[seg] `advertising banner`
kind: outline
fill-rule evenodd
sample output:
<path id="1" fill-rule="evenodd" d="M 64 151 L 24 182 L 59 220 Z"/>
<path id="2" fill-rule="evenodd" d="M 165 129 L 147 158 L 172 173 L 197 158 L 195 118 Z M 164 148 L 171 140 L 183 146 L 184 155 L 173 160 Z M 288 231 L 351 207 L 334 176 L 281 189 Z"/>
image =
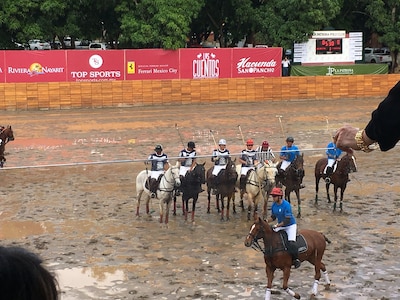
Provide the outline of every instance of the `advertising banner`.
<path id="1" fill-rule="evenodd" d="M 345 65 L 323 66 L 301 66 L 295 65 L 291 67 L 291 76 L 324 76 L 347 75 L 352 75 L 375 74 L 388 74 L 388 64 L 354 64 L 352 65 Z"/>
<path id="2" fill-rule="evenodd" d="M 162 79 L 179 79 L 179 51 L 156 49 L 140 49 L 136 50 L 125 50 L 126 64 L 125 62 L 126 72 L 126 80 Z"/>
<path id="3" fill-rule="evenodd" d="M 6 51 L 0 51 L 0 83 L 4 83 L 5 81 L 5 55 Z"/>
<path id="4" fill-rule="evenodd" d="M 105 81 L 124 80 L 124 50 L 66 50 L 67 58 L 66 56 L 67 64 L 67 81 L 89 81 L 93 82 L 100 81 Z"/>
<path id="5" fill-rule="evenodd" d="M 224 78 L 231 78 L 231 62 L 232 48 L 192 48 L 190 49 L 180 49 L 180 79 L 201 79 Z"/>
<path id="6" fill-rule="evenodd" d="M 65 51 L 39 51 L 9 50 L 3 52 L 5 52 L 4 67 L 3 72 L 5 76 L 4 80 L 9 83 L 22 82 L 62 82 L 66 81 L 66 70 Z"/>
<path id="7" fill-rule="evenodd" d="M 255 77 L 280 77 L 282 68 L 282 48 L 252 48 L 248 49 L 244 48 L 232 48 L 232 59 L 231 63 L 232 71 L 232 78 Z"/>

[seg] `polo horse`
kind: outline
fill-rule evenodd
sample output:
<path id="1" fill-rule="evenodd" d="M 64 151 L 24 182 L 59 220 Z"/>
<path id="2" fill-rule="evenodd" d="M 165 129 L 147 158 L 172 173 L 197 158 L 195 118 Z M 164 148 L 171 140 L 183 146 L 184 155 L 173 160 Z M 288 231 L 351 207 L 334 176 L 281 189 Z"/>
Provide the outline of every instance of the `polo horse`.
<path id="1" fill-rule="evenodd" d="M 285 199 L 290 203 L 290 193 L 294 191 L 295 192 L 298 204 L 298 212 L 297 217 L 301 217 L 301 206 L 300 191 L 304 175 L 305 175 L 304 166 L 304 158 L 303 154 L 298 155 L 286 169 L 283 176 L 277 175 L 276 179 L 277 183 L 277 186 L 284 185 L 285 187 Z M 281 163 L 280 162 L 277 166 L 278 169 L 280 167 Z"/>
<path id="2" fill-rule="evenodd" d="M 179 167 L 177 163 L 174 167 L 171 164 L 162 176 L 156 192 L 156 197 L 159 201 L 160 211 L 160 223 L 162 224 L 164 220 L 164 214 L 165 216 L 165 225 L 167 225 L 169 220 L 169 211 L 172 198 L 172 194 L 176 187 L 179 187 L 181 183 L 179 175 Z M 136 216 L 139 216 L 139 212 L 140 202 L 143 198 L 146 202 L 146 212 L 149 216 L 149 204 L 151 192 L 148 188 L 148 181 L 149 171 L 143 169 L 136 177 L 137 206 Z"/>
<path id="3" fill-rule="evenodd" d="M 283 283 L 282 287 L 288 294 L 296 299 L 300 299 L 300 295 L 289 288 L 288 283 L 290 275 L 292 263 L 292 258 L 287 249 L 287 234 L 283 231 L 275 232 L 268 223 L 259 216 L 255 221 L 245 239 L 244 243 L 246 247 L 250 247 L 263 253 L 266 266 L 267 283 L 267 287 L 265 296 L 265 300 L 270 300 L 272 284 L 275 270 L 279 269 L 283 271 Z M 302 229 L 297 236 L 297 244 L 299 247 L 299 257 L 300 261 L 307 261 L 314 265 L 314 281 L 310 298 L 314 299 L 318 293 L 318 287 L 321 276 L 321 271 L 324 276 L 325 282 L 325 289 L 329 289 L 330 285 L 330 280 L 325 265 L 322 261 L 323 254 L 326 248 L 326 243 L 331 241 L 323 234 L 314 230 Z M 261 244 L 258 240 L 262 240 Z"/>
<path id="4" fill-rule="evenodd" d="M 338 190 L 340 187 L 340 202 L 339 207 L 341 212 L 343 209 L 343 198 L 346 187 L 349 180 L 349 173 L 356 172 L 357 168 L 356 161 L 354 156 L 347 153 L 347 154 L 341 157 L 335 164 L 333 173 L 329 176 L 330 180 L 326 182 L 326 191 L 327 195 L 328 203 L 331 203 L 329 192 L 329 188 L 330 184 L 333 184 L 334 194 L 334 203 L 333 210 L 336 210 L 338 196 L 337 195 Z M 324 180 L 328 177 L 324 172 L 325 168 L 327 164 L 327 158 L 322 158 L 318 160 L 315 166 L 315 181 L 316 185 L 315 188 L 316 192 L 315 199 L 315 203 L 319 202 L 318 201 L 319 182 L 322 177 Z"/>
<path id="5" fill-rule="evenodd" d="M 192 203 L 191 220 L 192 224 L 194 224 L 194 220 L 196 204 L 199 196 L 199 193 L 203 191 L 202 184 L 205 184 L 205 162 L 201 164 L 200 163 L 196 163 L 195 167 L 190 171 L 187 172 L 184 178 L 181 182 L 180 190 L 182 191 L 182 208 L 185 221 L 187 221 L 189 209 L 189 200 L 192 199 Z M 174 195 L 174 215 L 176 215 L 176 195 Z"/>
<path id="6" fill-rule="evenodd" d="M 6 126 L 7 127 L 1 126 L 0 129 L 0 168 L 3 168 L 5 161 L 6 163 L 5 152 L 5 146 L 9 141 L 13 141 L 14 140 L 14 136 L 12 128 L 10 125 Z"/>
<path id="7" fill-rule="evenodd" d="M 258 209 L 258 205 L 263 201 L 263 216 L 267 216 L 267 204 L 270 192 L 275 185 L 275 178 L 277 173 L 277 169 L 264 163 L 260 163 L 255 169 L 249 171 L 248 176 L 246 181 L 245 192 L 247 195 L 248 206 L 247 219 L 250 220 L 252 214 L 254 219 Z"/>
<path id="8" fill-rule="evenodd" d="M 216 205 L 217 209 L 221 214 L 221 220 L 224 220 L 224 210 L 225 208 L 224 201 L 225 197 L 227 199 L 226 212 L 226 219 L 229 220 L 229 214 L 230 202 L 233 198 L 236 190 L 235 186 L 237 179 L 238 175 L 234 161 L 232 159 L 228 159 L 226 166 L 226 168 L 221 170 L 216 177 Z M 213 177 L 212 173 L 213 167 L 207 170 L 206 180 L 207 184 L 208 202 L 207 213 L 210 213 L 210 209 L 211 191 L 213 185 Z M 236 213 L 235 207 L 233 205 L 233 212 Z M 221 210 L 219 203 L 221 200 Z"/>

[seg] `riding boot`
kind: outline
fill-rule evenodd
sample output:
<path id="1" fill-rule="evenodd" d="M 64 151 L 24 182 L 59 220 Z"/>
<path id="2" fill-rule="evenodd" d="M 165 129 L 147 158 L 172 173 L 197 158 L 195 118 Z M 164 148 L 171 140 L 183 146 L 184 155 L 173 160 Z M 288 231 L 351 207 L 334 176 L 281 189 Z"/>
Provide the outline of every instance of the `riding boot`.
<path id="1" fill-rule="evenodd" d="M 326 171 L 327 178 L 326 176 L 325 181 L 328 185 L 331 182 L 330 175 L 332 175 L 333 171 L 333 167 L 327 166 Z"/>
<path id="2" fill-rule="evenodd" d="M 180 175 L 180 179 L 181 183 L 180 187 L 177 188 L 176 191 L 175 195 L 178 196 L 180 196 L 183 191 L 183 187 L 185 183 L 185 181 L 184 183 L 185 177 L 181 175 Z"/>
<path id="3" fill-rule="evenodd" d="M 293 264 L 295 268 L 299 268 L 301 264 L 300 260 L 298 258 L 298 250 L 297 243 L 294 241 L 288 241 L 288 251 L 289 253 L 292 257 L 292 264 Z"/>
<path id="4" fill-rule="evenodd" d="M 149 189 L 151 193 L 151 198 L 155 198 L 156 197 L 156 193 L 158 185 L 158 183 L 157 179 L 153 178 L 152 177 L 149 181 Z"/>

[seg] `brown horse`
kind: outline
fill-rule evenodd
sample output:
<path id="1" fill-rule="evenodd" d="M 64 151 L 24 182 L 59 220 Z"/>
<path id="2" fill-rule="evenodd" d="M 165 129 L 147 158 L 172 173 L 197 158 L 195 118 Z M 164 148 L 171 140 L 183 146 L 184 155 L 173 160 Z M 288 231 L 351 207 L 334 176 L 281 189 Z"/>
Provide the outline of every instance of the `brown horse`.
<path id="1" fill-rule="evenodd" d="M 1 169 L 3 167 L 5 162 L 6 162 L 5 153 L 5 146 L 9 141 L 13 141 L 14 139 L 13 131 L 10 125 L 6 126 L 8 127 L 1 126 L 0 129 L 0 165 Z"/>
<path id="2" fill-rule="evenodd" d="M 304 166 L 303 168 L 304 162 L 304 158 L 303 154 L 297 156 L 284 172 L 283 176 L 278 174 L 276 178 L 276 182 L 277 186 L 285 185 L 285 199 L 290 203 L 290 193 L 294 191 L 296 195 L 298 204 L 298 212 L 297 217 L 301 217 L 301 206 L 300 191 L 303 179 L 305 175 Z M 277 165 L 278 170 L 279 170 L 281 163 Z"/>
<path id="3" fill-rule="evenodd" d="M 270 300 L 272 283 L 275 270 L 280 268 L 283 272 L 283 284 L 282 288 L 290 295 L 296 299 L 300 299 L 300 295 L 291 290 L 288 286 L 288 281 L 290 276 L 292 261 L 292 256 L 286 251 L 285 236 L 287 242 L 287 236 L 285 232 L 277 232 L 273 231 L 269 224 L 259 217 L 251 227 L 249 233 L 246 238 L 244 243 L 246 247 L 252 247 L 263 252 L 266 266 L 266 272 L 268 281 L 265 299 Z M 330 283 L 329 277 L 325 265 L 322 261 L 322 259 L 326 246 L 326 242 L 331 243 L 323 234 L 312 230 L 302 229 L 297 237 L 297 243 L 299 247 L 299 259 L 302 261 L 307 261 L 314 265 L 315 272 L 314 279 L 315 279 L 312 290 L 311 300 L 317 295 L 319 282 L 322 270 L 326 284 L 324 289 L 329 289 Z M 258 239 L 263 239 L 263 246 L 259 244 Z"/>
<path id="4" fill-rule="evenodd" d="M 216 191 L 217 189 L 216 198 L 216 205 L 218 212 L 221 212 L 221 220 L 224 220 L 224 198 L 227 198 L 227 204 L 226 219 L 229 220 L 229 215 L 230 201 L 234 198 L 235 190 L 236 192 L 235 186 L 237 179 L 238 175 L 234 161 L 229 158 L 227 163 L 226 168 L 221 170 L 216 178 Z M 207 213 L 210 213 L 211 190 L 214 184 L 213 181 L 213 177 L 212 173 L 213 167 L 207 170 L 206 180 L 207 184 L 208 202 Z M 233 205 L 233 212 L 236 213 L 235 205 Z M 221 208 L 220 210 L 219 201 L 221 201 Z"/>
<path id="5" fill-rule="evenodd" d="M 337 199 L 337 192 L 340 187 L 340 202 L 339 206 L 341 212 L 343 208 L 342 204 L 344 192 L 346 188 L 347 184 L 349 180 L 349 173 L 358 171 L 356 166 L 355 157 L 347 153 L 341 159 L 337 161 L 333 174 L 330 175 L 330 182 L 326 182 L 326 191 L 329 204 L 331 201 L 329 193 L 329 187 L 332 183 L 334 187 L 334 205 L 333 210 L 336 211 Z M 327 164 L 327 158 L 323 158 L 318 160 L 315 166 L 315 178 L 316 188 L 315 203 L 319 202 L 318 201 L 319 182 L 322 177 L 324 179 L 328 176 L 323 172 Z"/>
<path id="6" fill-rule="evenodd" d="M 182 191 L 182 211 L 186 222 L 188 215 L 189 207 L 188 209 L 189 204 L 189 200 L 192 199 L 192 203 L 191 220 L 194 225 L 195 208 L 199 195 L 202 191 L 202 184 L 205 184 L 205 162 L 201 164 L 197 163 L 196 164 L 192 171 L 187 172 L 185 176 L 181 182 L 180 190 Z M 174 196 L 174 215 L 176 215 L 176 193 Z"/>

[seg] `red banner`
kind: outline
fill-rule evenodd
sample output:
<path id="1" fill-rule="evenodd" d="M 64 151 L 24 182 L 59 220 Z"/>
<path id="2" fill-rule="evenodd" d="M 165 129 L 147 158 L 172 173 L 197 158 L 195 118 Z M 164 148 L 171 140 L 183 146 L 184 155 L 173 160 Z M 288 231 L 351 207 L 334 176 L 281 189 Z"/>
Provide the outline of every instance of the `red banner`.
<path id="1" fill-rule="evenodd" d="M 282 48 L 191 48 L 189 49 L 170 50 L 154 49 L 122 50 L 61 50 L 39 51 L 10 50 L 0 51 L 0 82 L 50 82 L 83 81 L 139 80 L 184 79 L 232 78 L 253 77 L 281 77 L 281 64 Z"/>
<path id="2" fill-rule="evenodd" d="M 5 81 L 5 55 L 6 51 L 0 51 L 0 83 L 4 83 Z"/>
<path id="3" fill-rule="evenodd" d="M 104 81 L 123 80 L 125 79 L 124 68 L 124 50 L 67 50 L 67 81 Z"/>
<path id="4" fill-rule="evenodd" d="M 232 78 L 255 77 L 280 77 L 282 68 L 281 69 L 282 55 L 282 48 L 254 48 L 250 49 L 242 48 L 233 48 L 231 65 L 232 69 Z"/>
<path id="5" fill-rule="evenodd" d="M 180 67 L 181 79 L 194 79 L 217 78 L 231 78 L 231 62 L 232 48 L 192 48 L 190 49 L 180 49 Z"/>
<path id="6" fill-rule="evenodd" d="M 179 71 L 179 51 L 156 49 L 142 49 L 138 50 L 125 50 L 126 64 L 125 62 L 126 70 L 126 80 L 160 79 L 179 79 L 180 76 Z"/>
<path id="7" fill-rule="evenodd" d="M 5 75 L 5 82 L 62 82 L 66 81 L 66 68 L 65 51 L 42 51 L 6 50 L 5 53 L 4 69 Z"/>

